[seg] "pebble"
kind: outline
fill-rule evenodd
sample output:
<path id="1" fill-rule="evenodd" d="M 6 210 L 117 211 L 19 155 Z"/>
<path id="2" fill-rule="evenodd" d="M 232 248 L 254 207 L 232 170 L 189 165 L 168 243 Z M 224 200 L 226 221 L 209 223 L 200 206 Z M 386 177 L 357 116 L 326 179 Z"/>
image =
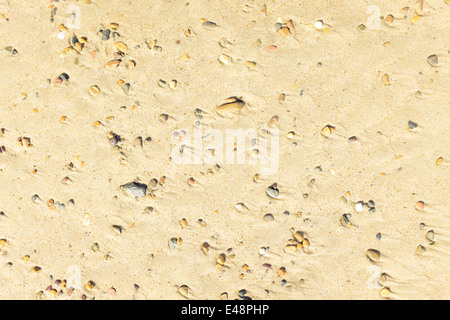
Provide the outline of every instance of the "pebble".
<path id="1" fill-rule="evenodd" d="M 442 164 L 443 162 L 443 157 L 439 157 L 436 161 L 436 165 L 438 165 L 438 166 Z"/>
<path id="2" fill-rule="evenodd" d="M 423 211 L 424 209 L 424 202 L 422 201 L 417 201 L 415 205 L 415 208 L 420 211 Z"/>
<path id="3" fill-rule="evenodd" d="M 361 200 L 359 203 L 358 201 L 355 205 L 355 210 L 358 212 L 362 212 L 363 210 L 363 203 Z"/>
<path id="4" fill-rule="evenodd" d="M 418 124 L 410 120 L 409 119 L 408 124 L 409 129 L 413 130 L 414 129 L 418 127 Z"/>
<path id="5" fill-rule="evenodd" d="M 217 24 L 213 22 L 209 21 L 205 21 L 202 23 L 203 27 L 204 27 L 209 30 L 212 30 L 216 28 L 217 26 Z"/>
<path id="6" fill-rule="evenodd" d="M 0 239 L 0 248 L 3 248 L 7 242 L 7 240 L 5 239 Z"/>
<path id="7" fill-rule="evenodd" d="M 379 240 L 381 240 L 381 236 L 382 238 L 381 233 L 377 233 L 376 238 Z"/>
<path id="8" fill-rule="evenodd" d="M 105 30 L 100 30 L 100 31 L 102 34 L 102 40 L 105 41 L 109 40 L 111 32 L 111 30 L 107 29 Z"/>

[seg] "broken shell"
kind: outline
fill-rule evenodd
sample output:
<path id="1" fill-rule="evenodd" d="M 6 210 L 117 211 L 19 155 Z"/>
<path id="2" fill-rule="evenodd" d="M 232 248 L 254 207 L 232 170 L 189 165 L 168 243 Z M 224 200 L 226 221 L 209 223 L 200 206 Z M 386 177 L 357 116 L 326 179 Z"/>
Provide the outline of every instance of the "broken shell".
<path id="1" fill-rule="evenodd" d="M 105 67 L 109 68 L 114 69 L 118 67 L 122 61 L 121 59 L 115 59 L 110 61 L 105 64 Z"/>
<path id="2" fill-rule="evenodd" d="M 177 81 L 175 80 L 171 80 L 170 84 L 169 82 L 169 87 L 172 89 L 176 88 L 177 84 Z"/>
<path id="3" fill-rule="evenodd" d="M 113 232 L 114 230 L 117 234 L 121 234 L 122 232 L 122 228 L 123 230 L 122 226 L 118 225 L 114 225 L 112 226 Z"/>
<path id="4" fill-rule="evenodd" d="M 378 250 L 372 249 L 368 249 L 367 252 L 367 257 L 373 262 L 378 262 L 380 260 L 381 254 Z"/>
<path id="5" fill-rule="evenodd" d="M 170 249 L 175 249 L 175 248 L 178 243 L 178 239 L 176 238 L 171 238 L 169 241 L 169 245 Z"/>
<path id="6" fill-rule="evenodd" d="M 353 225 L 352 224 L 349 219 L 352 216 L 349 214 L 344 214 L 340 219 L 341 225 L 345 227 L 349 227 Z"/>
<path id="7" fill-rule="evenodd" d="M 100 90 L 98 86 L 96 85 L 94 85 L 89 88 L 89 93 L 94 96 L 96 96 L 100 94 Z"/>
<path id="8" fill-rule="evenodd" d="M 246 61 L 245 64 L 246 67 L 250 69 L 255 68 L 256 66 L 256 62 L 252 61 Z"/>
<path id="9" fill-rule="evenodd" d="M 294 237 L 298 242 L 302 242 L 304 239 L 303 232 L 298 231 L 294 233 Z"/>
<path id="10" fill-rule="evenodd" d="M 141 183 L 135 182 L 131 182 L 121 186 L 122 189 L 128 193 L 130 193 L 136 196 L 142 197 L 146 197 L 147 185 Z"/>
<path id="11" fill-rule="evenodd" d="M 178 291 L 183 297 L 188 298 L 190 297 L 190 293 L 191 289 L 186 285 L 183 285 L 178 288 Z"/>
<path id="12" fill-rule="evenodd" d="M 290 31 L 288 27 L 282 27 L 280 28 L 276 31 L 285 37 L 287 37 L 290 33 Z"/>
<path id="13" fill-rule="evenodd" d="M 379 294 L 380 292 L 380 294 L 383 298 L 387 298 L 391 295 L 391 291 L 389 287 L 384 287 L 380 290 Z"/>
<path id="14" fill-rule="evenodd" d="M 443 161 L 443 157 L 439 157 L 436 161 L 436 165 L 441 165 Z"/>
<path id="15" fill-rule="evenodd" d="M 7 242 L 7 240 L 5 239 L 0 239 L 0 248 L 4 247 L 4 246 Z"/>
<path id="16" fill-rule="evenodd" d="M 92 281 L 88 281 L 85 286 L 87 290 L 93 290 L 95 288 L 96 284 Z"/>
<path id="17" fill-rule="evenodd" d="M 217 24 L 213 22 L 209 21 L 204 21 L 202 24 L 205 29 L 210 30 L 212 30 L 216 28 L 217 26 Z"/>
<path id="18" fill-rule="evenodd" d="M 429 241 L 434 242 L 435 235 L 433 230 L 431 230 L 427 232 L 426 237 Z"/>
<path id="19" fill-rule="evenodd" d="M 220 265 L 223 266 L 226 260 L 226 258 L 225 254 L 221 253 L 223 254 L 218 254 L 220 255 L 216 258 L 216 262 Z"/>
<path id="20" fill-rule="evenodd" d="M 307 249 L 305 250 L 309 249 L 310 245 L 310 242 L 306 237 L 301 243 L 304 250 Z"/>
<path id="21" fill-rule="evenodd" d="M 206 254 L 210 251 L 209 250 L 210 245 L 206 242 L 204 242 L 201 246 L 201 248 L 204 254 Z"/>
<path id="22" fill-rule="evenodd" d="M 438 66 L 439 61 L 438 60 L 438 56 L 434 54 L 432 55 L 431 55 L 427 58 L 427 62 L 432 66 L 434 67 Z"/>
<path id="23" fill-rule="evenodd" d="M 221 54 L 218 59 L 218 60 L 221 64 L 226 65 L 230 64 L 233 60 L 230 56 L 223 54 Z"/>
<path id="24" fill-rule="evenodd" d="M 180 222 L 181 226 L 184 228 L 186 228 L 188 225 L 187 221 L 184 217 Z"/>
<path id="25" fill-rule="evenodd" d="M 34 266 L 31 270 L 31 272 L 36 273 L 40 272 L 41 271 L 41 267 L 37 266 Z"/>
<path id="26" fill-rule="evenodd" d="M 118 41 L 114 43 L 115 47 L 121 52 L 123 53 L 127 53 L 128 52 L 128 48 L 126 44 L 122 42 Z"/>
<path id="27" fill-rule="evenodd" d="M 297 245 L 289 244 L 285 246 L 284 251 L 287 252 L 292 252 L 290 253 L 296 252 L 297 248 Z"/>
<path id="28" fill-rule="evenodd" d="M 326 126 L 321 130 L 321 134 L 326 137 L 330 137 L 331 135 L 335 130 L 334 126 L 328 125 Z"/>
<path id="29" fill-rule="evenodd" d="M 389 14 L 385 17 L 384 22 L 388 25 L 389 25 L 393 23 L 394 19 L 393 15 Z"/>
<path id="30" fill-rule="evenodd" d="M 426 252 L 426 248 L 424 246 L 420 245 L 416 248 L 416 254 L 422 254 Z"/>
<path id="31" fill-rule="evenodd" d="M 234 100 L 236 101 L 226 103 L 219 106 L 215 108 L 216 113 L 220 116 L 228 116 L 232 114 L 239 114 L 246 103 L 239 99 Z"/>

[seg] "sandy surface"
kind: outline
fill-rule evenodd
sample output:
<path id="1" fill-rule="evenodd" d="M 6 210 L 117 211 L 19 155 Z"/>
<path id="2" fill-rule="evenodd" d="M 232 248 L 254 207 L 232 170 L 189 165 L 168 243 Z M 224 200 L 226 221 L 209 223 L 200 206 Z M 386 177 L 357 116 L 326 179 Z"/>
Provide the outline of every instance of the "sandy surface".
<path id="1" fill-rule="evenodd" d="M 0 129 L 0 187 L 0 299 L 182 299 L 186 298 L 201 299 L 237 298 L 274 299 L 450 299 L 449 258 L 449 78 L 449 4 L 444 0 L 427 0 L 422 7 L 414 1 L 144 1 L 26 1 L 0 0 Z M 279 128 L 279 169 L 254 181 L 261 167 L 249 164 L 178 164 L 168 161 L 175 144 L 171 132 L 183 128 L 191 131 L 198 118 L 194 109 L 202 109 L 202 129 Z M 146 184 L 154 177 L 161 182 L 145 197 L 128 196 L 120 186 L 135 181 Z M 214 110 L 234 95 L 247 103 L 239 114 L 220 118 Z M 79 6 L 80 29 L 71 18 L 70 5 Z M 266 189 L 277 182 L 278 199 L 267 197 Z M 292 241 L 294 231 L 301 231 L 310 243 Z M 276 23 L 285 24 L 292 20 L 286 36 L 277 31 Z M 378 262 L 367 258 L 368 248 L 382 253 Z M 115 40 L 127 44 L 128 52 L 118 55 Z M 117 69 L 104 67 L 108 60 L 123 59 Z M 367 12 L 369 5 L 377 6 L 381 19 L 371 19 L 373 11 Z M 159 86 L 158 80 L 177 81 L 175 88 Z M 219 63 L 221 53 L 233 59 L 228 65 Z M 99 30 L 111 29 L 110 39 L 104 41 Z M 438 55 L 437 66 L 426 61 L 429 55 Z M 320 134 L 326 125 L 334 128 L 330 136 Z M 64 72 L 70 78 L 58 85 L 58 76 Z M 101 90 L 97 96 L 88 92 L 93 84 Z M 222 266 L 215 261 L 221 253 L 227 258 Z M 74 35 L 78 38 L 78 52 L 70 41 Z M 173 249 L 169 246 L 171 238 L 180 239 Z M 313 27 L 318 19 L 323 21 L 322 30 Z M 376 209 L 369 212 L 368 200 L 373 200 Z M 202 243 L 209 243 L 209 252 L 202 252 Z M 119 80 L 130 85 L 128 94 Z M 248 210 L 235 209 L 242 202 Z M 280 121 L 268 124 L 276 114 Z M 351 222 L 341 223 L 345 213 Z M 52 7 L 58 8 L 51 22 Z M 273 222 L 263 218 L 270 212 Z M 120 225 L 120 234 L 112 228 Z"/>

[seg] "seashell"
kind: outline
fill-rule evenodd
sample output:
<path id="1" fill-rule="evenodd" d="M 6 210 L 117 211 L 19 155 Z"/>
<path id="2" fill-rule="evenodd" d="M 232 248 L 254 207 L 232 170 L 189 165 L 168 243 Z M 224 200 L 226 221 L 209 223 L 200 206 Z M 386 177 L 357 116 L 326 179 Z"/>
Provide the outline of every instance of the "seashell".
<path id="1" fill-rule="evenodd" d="M 230 64 L 233 60 L 230 56 L 223 54 L 221 54 L 218 59 L 218 60 L 221 64 L 226 65 Z"/>
<path id="2" fill-rule="evenodd" d="M 390 297 L 391 293 L 391 291 L 389 287 L 384 287 L 380 290 L 379 294 L 384 298 L 386 298 Z"/>
<path id="3" fill-rule="evenodd" d="M 105 67 L 113 69 L 115 69 L 119 66 L 122 61 L 121 59 L 115 59 L 110 61 L 105 64 Z"/>
<path id="4" fill-rule="evenodd" d="M 123 53 L 127 53 L 128 52 L 128 48 L 126 44 L 122 42 L 118 41 L 114 43 L 115 47 L 121 52 Z"/>
<path id="5" fill-rule="evenodd" d="M 416 248 L 416 254 L 422 254 L 426 252 L 426 248 L 424 246 L 420 245 Z"/>
<path id="6" fill-rule="evenodd" d="M 279 191 L 276 185 L 276 184 L 273 185 L 268 187 L 266 191 L 266 194 L 270 197 L 274 199 L 277 199 L 279 195 Z"/>
<path id="7" fill-rule="evenodd" d="M 327 138 L 331 136 L 331 135 L 335 130 L 334 126 L 328 125 L 326 126 L 321 130 L 321 134 L 326 137 L 327 137 Z"/>
<path id="8" fill-rule="evenodd" d="M 206 242 L 204 242 L 201 246 L 201 248 L 204 254 L 206 254 L 210 251 L 209 250 L 210 245 Z"/>
<path id="9" fill-rule="evenodd" d="M 98 96 L 100 93 L 100 88 L 96 85 L 94 85 L 89 88 L 89 93 L 94 96 Z"/>
<path id="10" fill-rule="evenodd" d="M 248 207 L 246 207 L 244 203 L 240 202 L 242 203 L 237 203 L 235 207 L 238 211 L 242 212 L 243 211 L 249 211 Z"/>
<path id="11" fill-rule="evenodd" d="M 226 260 L 226 255 L 222 253 L 221 255 L 220 253 L 216 259 L 217 264 L 221 265 L 222 267 L 225 264 Z"/>
<path id="12" fill-rule="evenodd" d="M 294 238 L 299 242 L 302 242 L 304 239 L 304 233 L 300 231 L 296 231 L 294 234 Z"/>
<path id="13" fill-rule="evenodd" d="M 220 116 L 228 116 L 234 114 L 239 114 L 246 103 L 243 100 L 237 99 L 236 100 L 232 102 L 228 102 L 219 106 L 215 108 L 216 113 Z"/>
<path id="14" fill-rule="evenodd" d="M 429 241 L 434 242 L 435 235 L 433 230 L 431 230 L 427 232 L 426 237 Z"/>
<path id="15" fill-rule="evenodd" d="M 118 225 L 114 225 L 112 226 L 113 232 L 114 230 L 117 234 L 121 234 L 123 229 L 122 226 Z"/>
<path id="16" fill-rule="evenodd" d="M 427 58 L 427 62 L 432 66 L 434 67 L 438 66 L 439 62 L 438 56 L 434 54 L 432 55 L 431 55 Z"/>
<path id="17" fill-rule="evenodd" d="M 297 245 L 295 245 L 289 244 L 285 246 L 284 251 L 287 252 L 293 253 L 296 252 L 297 248 Z"/>
<path id="18" fill-rule="evenodd" d="M 178 239 L 176 238 L 171 238 L 169 241 L 169 248 L 173 250 L 177 245 L 178 243 Z"/>
<path id="19" fill-rule="evenodd" d="M 182 295 L 182 296 L 186 298 L 190 298 L 191 294 L 191 290 L 187 285 L 183 285 L 178 288 L 178 293 Z"/>
<path id="20" fill-rule="evenodd" d="M 367 252 L 367 257 L 373 262 L 378 262 L 380 260 L 381 254 L 378 250 L 372 249 L 368 249 Z"/>
<path id="21" fill-rule="evenodd" d="M 95 288 L 96 284 L 92 281 L 88 281 L 85 286 L 86 289 L 89 290 L 93 290 Z"/>
<path id="22" fill-rule="evenodd" d="M 121 186 L 121 188 L 127 192 L 132 194 L 135 196 L 144 197 L 146 196 L 147 186 L 147 185 L 141 183 L 135 182 L 131 182 Z"/>
<path id="23" fill-rule="evenodd" d="M 340 221 L 341 225 L 345 227 L 349 227 L 353 225 L 352 224 L 349 219 L 352 216 L 349 214 L 344 214 L 340 219 Z"/>

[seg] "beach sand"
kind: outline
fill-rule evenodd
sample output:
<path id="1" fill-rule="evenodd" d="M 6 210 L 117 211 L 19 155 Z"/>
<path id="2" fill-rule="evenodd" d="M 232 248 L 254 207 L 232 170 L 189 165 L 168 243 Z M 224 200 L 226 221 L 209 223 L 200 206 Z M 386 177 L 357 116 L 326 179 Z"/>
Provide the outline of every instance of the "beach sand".
<path id="1" fill-rule="evenodd" d="M 359 299 L 450 299 L 449 258 L 450 139 L 449 134 L 449 2 L 445 0 L 416 1 L 228 1 L 36 1 L 0 0 L 0 212 L 0 299 Z M 248 163 L 176 163 L 172 153 L 179 145 L 172 132 L 192 134 L 200 124 L 204 136 L 209 128 L 224 134 L 231 129 L 254 129 L 271 139 L 278 135 L 277 168 L 265 175 L 259 165 Z M 226 115 L 217 114 L 217 107 L 237 100 L 246 104 Z M 126 192 L 134 181 L 137 195 Z"/>

